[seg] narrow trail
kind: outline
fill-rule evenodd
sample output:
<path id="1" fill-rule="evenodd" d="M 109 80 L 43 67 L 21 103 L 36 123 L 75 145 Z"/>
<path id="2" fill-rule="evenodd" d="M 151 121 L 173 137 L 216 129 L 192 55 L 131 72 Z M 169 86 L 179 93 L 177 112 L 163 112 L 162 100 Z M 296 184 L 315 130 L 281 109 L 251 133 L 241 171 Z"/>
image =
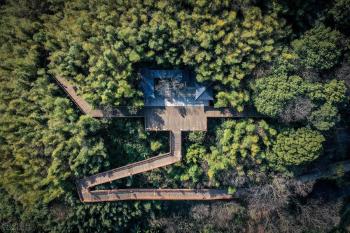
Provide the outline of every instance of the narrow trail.
<path id="1" fill-rule="evenodd" d="M 216 200 L 233 199 L 232 195 L 228 194 L 226 190 L 208 189 L 132 189 L 93 190 L 92 189 L 96 186 L 134 175 L 170 165 L 181 161 L 182 155 L 181 151 L 182 149 L 181 141 L 182 143 L 181 130 L 170 130 L 170 152 L 165 154 L 159 155 L 148 159 L 96 174 L 82 179 L 77 182 L 77 186 L 79 197 L 82 202 L 103 202 L 110 201 L 133 200 Z M 66 79 L 57 76 L 55 79 L 68 95 L 72 101 L 76 104 L 83 113 L 96 118 L 106 117 L 106 113 L 99 109 L 95 109 L 86 101 L 77 94 L 75 88 Z M 126 109 L 119 108 L 108 113 L 108 117 L 144 117 L 143 110 L 132 113 Z M 232 117 L 233 113 L 226 111 L 222 114 L 217 110 L 212 117 Z"/>
<path id="2" fill-rule="evenodd" d="M 316 168 L 312 170 L 305 174 L 304 174 L 297 178 L 299 181 L 304 182 L 310 182 L 318 180 L 324 178 L 329 178 L 338 176 L 342 176 L 347 173 L 350 172 L 350 160 L 346 160 L 338 162 L 329 165 L 323 168 Z"/>

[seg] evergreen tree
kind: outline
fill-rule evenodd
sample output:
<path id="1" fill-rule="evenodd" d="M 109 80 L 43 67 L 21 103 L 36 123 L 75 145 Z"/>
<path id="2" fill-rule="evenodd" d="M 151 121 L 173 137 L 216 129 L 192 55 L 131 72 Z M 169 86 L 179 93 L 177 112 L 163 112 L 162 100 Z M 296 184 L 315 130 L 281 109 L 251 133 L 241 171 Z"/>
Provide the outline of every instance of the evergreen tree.
<path id="1" fill-rule="evenodd" d="M 261 113 L 271 117 L 286 119 L 295 119 L 295 114 L 298 114 L 297 121 L 304 121 L 309 124 L 320 130 L 328 130 L 336 124 L 339 118 L 338 109 L 347 100 L 346 91 L 346 87 L 343 81 L 339 81 L 333 80 L 327 83 L 312 83 L 304 80 L 298 76 L 275 75 L 256 80 L 251 86 L 253 90 L 253 98 L 254 104 L 258 111 Z M 305 103 L 300 103 L 301 98 Z M 289 116 L 284 115 L 289 113 Z"/>
<path id="2" fill-rule="evenodd" d="M 324 136 L 317 131 L 306 128 L 300 128 L 296 130 L 292 129 L 286 130 L 278 134 L 276 140 L 273 144 L 271 150 L 267 150 L 266 157 L 269 162 L 271 167 L 274 169 L 283 171 L 286 167 L 300 165 L 305 163 L 310 162 L 318 158 L 321 153 L 323 148 L 322 144 L 325 140 Z"/>
<path id="3" fill-rule="evenodd" d="M 312 68 L 318 70 L 331 69 L 334 65 L 338 64 L 341 57 L 343 48 L 342 39 L 342 34 L 337 31 L 327 27 L 321 24 L 321 25 L 315 27 L 305 33 L 300 39 L 294 40 L 291 44 L 294 50 L 298 55 L 300 59 L 301 64 L 307 68 Z"/>

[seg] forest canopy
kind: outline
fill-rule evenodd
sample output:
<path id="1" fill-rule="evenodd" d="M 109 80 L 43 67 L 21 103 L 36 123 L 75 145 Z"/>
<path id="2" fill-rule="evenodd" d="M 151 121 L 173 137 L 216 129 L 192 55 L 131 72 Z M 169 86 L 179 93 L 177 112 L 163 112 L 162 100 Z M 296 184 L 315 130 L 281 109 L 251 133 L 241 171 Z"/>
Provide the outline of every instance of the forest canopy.
<path id="1" fill-rule="evenodd" d="M 0 232 L 271 232 L 347 232 L 349 228 L 349 204 L 343 195 L 349 182 L 345 164 L 349 159 L 350 30 L 350 0 L 323 1 L 261 0 L 159 0 L 155 1 L 129 0 L 71 0 L 0 0 Z M 132 187 L 153 188 L 218 188 L 227 190 L 238 198 L 226 203 L 136 201 L 86 204 L 80 202 L 75 183 L 80 178 L 166 152 L 169 148 L 167 134 L 146 131 L 142 119 L 96 119 L 82 114 L 56 83 L 54 77 L 62 77 L 73 83 L 78 93 L 95 107 L 107 109 L 120 106 L 142 107 L 144 103 L 141 89 L 139 70 L 144 67 L 163 69 L 187 69 L 196 74 L 196 80 L 214 87 L 214 107 L 228 107 L 240 112 L 251 110 L 259 117 L 230 119 L 208 120 L 208 132 L 183 132 L 183 160 L 175 165 L 106 184 L 100 188 Z M 302 178 L 315 171 L 321 171 L 336 163 L 335 174 L 316 182 L 302 183 Z"/>
<path id="2" fill-rule="evenodd" d="M 57 14 L 51 22 L 45 25 L 47 29 L 44 44 L 49 53 L 50 71 L 55 75 L 65 76 L 78 85 L 80 93 L 88 100 L 95 105 L 110 105 L 114 106 L 130 104 L 137 106 L 142 105 L 141 94 L 137 86 L 138 81 L 137 67 L 145 63 L 160 67 L 187 67 L 194 70 L 198 81 L 209 81 L 217 85 L 217 106 L 232 106 L 243 111 L 243 106 L 249 99 L 248 91 L 242 86 L 242 82 L 260 62 L 269 62 L 276 56 L 280 47 L 278 42 L 286 33 L 284 19 L 278 17 L 279 8 L 272 5 L 264 12 L 258 7 L 246 5 L 237 5 L 219 1 L 211 5 L 209 1 L 191 1 L 187 3 L 179 1 L 172 3 L 168 1 L 159 1 L 156 5 L 151 1 L 139 2 L 135 4 L 124 1 L 119 2 L 93 3 L 76 1 L 69 4 L 67 12 L 64 16 Z"/>

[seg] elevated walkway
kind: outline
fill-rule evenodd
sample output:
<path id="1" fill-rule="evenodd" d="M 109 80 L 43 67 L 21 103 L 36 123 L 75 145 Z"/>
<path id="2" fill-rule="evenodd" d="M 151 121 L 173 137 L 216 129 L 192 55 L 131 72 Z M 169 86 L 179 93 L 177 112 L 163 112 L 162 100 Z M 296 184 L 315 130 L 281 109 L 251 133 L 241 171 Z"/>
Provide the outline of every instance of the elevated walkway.
<path id="1" fill-rule="evenodd" d="M 206 189 L 202 189 L 198 190 L 194 189 L 117 189 L 113 190 L 98 190 L 94 191 L 84 194 L 84 202 L 102 202 L 111 201 L 134 200 L 199 200 L 227 200 L 232 199 L 232 195 L 227 194 L 226 190 Z"/>
<path id="2" fill-rule="evenodd" d="M 226 190 L 208 189 L 129 189 L 92 190 L 95 186 L 111 182 L 113 181 L 159 168 L 181 161 L 182 153 L 182 149 L 181 130 L 206 130 L 206 119 L 203 106 L 196 108 L 186 108 L 182 110 L 175 108 L 171 110 L 166 109 L 163 115 L 157 113 L 162 113 L 163 109 L 156 109 L 153 107 L 133 112 L 126 108 L 113 109 L 112 111 L 104 111 L 99 109 L 95 109 L 86 101 L 77 94 L 75 89 L 68 81 L 63 78 L 55 78 L 59 84 L 83 113 L 95 118 L 110 117 L 150 117 L 146 121 L 146 130 L 165 130 L 170 132 L 169 142 L 170 144 L 170 152 L 141 161 L 90 176 L 77 181 L 77 186 L 79 197 L 82 202 L 99 202 L 129 200 L 214 200 L 233 199 L 232 195 L 229 195 Z M 149 124 L 153 124 L 157 120 L 163 123 L 158 126 L 162 129 L 153 126 L 148 128 Z M 176 113 L 178 117 L 172 117 Z M 164 121 L 169 122 L 164 125 Z"/>
<path id="3" fill-rule="evenodd" d="M 145 119 L 145 126 L 146 130 L 151 131 L 207 131 L 207 118 L 205 114 L 203 106 L 189 106 L 185 107 L 179 106 L 167 106 L 165 107 L 147 107 L 144 109 Z"/>
<path id="4" fill-rule="evenodd" d="M 202 189 L 198 190 L 194 189 L 124 189 L 102 190 L 90 190 L 95 186 L 137 174 L 145 172 L 181 161 L 181 132 L 170 132 L 170 153 L 157 156 L 121 167 L 114 169 L 81 179 L 77 182 L 77 186 L 80 199 L 83 202 L 98 202 L 124 200 L 209 200 L 232 199 L 232 196 L 228 194 L 226 190 L 207 189 Z"/>

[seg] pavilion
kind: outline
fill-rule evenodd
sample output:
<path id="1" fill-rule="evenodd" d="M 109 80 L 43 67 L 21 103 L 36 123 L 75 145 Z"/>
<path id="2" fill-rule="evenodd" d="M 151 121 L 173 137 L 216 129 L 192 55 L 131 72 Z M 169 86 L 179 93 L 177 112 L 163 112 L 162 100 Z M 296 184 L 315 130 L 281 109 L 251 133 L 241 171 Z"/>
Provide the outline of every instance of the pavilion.
<path id="1" fill-rule="evenodd" d="M 194 74 L 187 70 L 173 69 L 175 70 L 159 70 L 144 68 L 140 70 L 141 78 L 141 87 L 144 94 L 145 106 L 153 107 L 160 106 L 209 106 L 211 101 L 213 101 L 213 93 L 211 87 L 208 85 L 197 82 Z"/>

